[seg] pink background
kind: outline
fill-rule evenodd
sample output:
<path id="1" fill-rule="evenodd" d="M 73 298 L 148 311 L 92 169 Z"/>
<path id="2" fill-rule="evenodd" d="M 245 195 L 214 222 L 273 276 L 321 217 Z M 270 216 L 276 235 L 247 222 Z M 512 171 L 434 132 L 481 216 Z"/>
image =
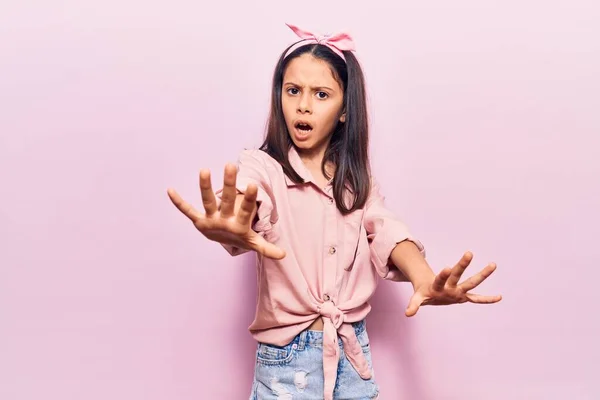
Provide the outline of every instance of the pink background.
<path id="1" fill-rule="evenodd" d="M 374 309 L 369 320 L 376 370 L 384 399 L 438 400 L 453 399 L 598 399 L 600 244 L 600 112 L 600 7 L 596 1 L 468 1 L 304 2 L 94 1 L 5 1 L 0 6 L 0 394 L 2 400 L 138 400 L 247 399 L 255 346 L 246 329 L 253 318 L 255 287 L 252 255 L 232 259 L 216 244 L 203 239 L 169 202 L 165 188 L 172 186 L 198 205 L 197 171 L 211 167 L 218 186 L 226 161 L 235 161 L 240 150 L 260 144 L 268 105 L 271 73 L 280 51 L 295 39 L 283 22 L 328 32 L 346 28 L 354 35 L 368 81 L 372 119 L 372 164 L 387 196 L 387 204 L 406 220 L 428 249 L 429 261 L 436 271 L 455 262 L 466 249 L 475 252 L 473 272 L 494 260 L 500 268 L 479 292 L 505 296 L 500 305 L 423 308 L 413 320 L 402 316 L 411 291 L 407 284 L 383 283 L 373 301 Z"/>

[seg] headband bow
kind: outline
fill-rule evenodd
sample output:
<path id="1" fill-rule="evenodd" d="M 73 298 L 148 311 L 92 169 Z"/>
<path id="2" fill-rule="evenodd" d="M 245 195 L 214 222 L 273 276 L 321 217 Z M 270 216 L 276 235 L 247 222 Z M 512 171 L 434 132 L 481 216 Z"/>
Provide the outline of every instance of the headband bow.
<path id="1" fill-rule="evenodd" d="M 305 31 L 291 24 L 286 24 L 296 35 L 302 39 L 302 40 L 291 47 L 286 54 L 285 57 L 298 48 L 305 45 L 312 44 L 319 44 L 327 46 L 345 61 L 345 58 L 342 51 L 355 51 L 355 45 L 353 40 L 349 34 L 345 33 L 339 33 L 332 35 L 321 35 Z"/>

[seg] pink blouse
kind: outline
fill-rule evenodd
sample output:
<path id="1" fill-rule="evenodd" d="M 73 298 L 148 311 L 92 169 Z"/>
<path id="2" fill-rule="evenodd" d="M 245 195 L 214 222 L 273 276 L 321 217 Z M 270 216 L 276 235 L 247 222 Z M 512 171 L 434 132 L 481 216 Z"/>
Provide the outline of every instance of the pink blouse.
<path id="1" fill-rule="evenodd" d="M 412 240 L 424 254 L 423 245 L 412 237 L 406 225 L 385 208 L 377 183 L 372 178 L 372 189 L 365 207 L 345 216 L 337 209 L 333 198 L 331 181 L 323 188 L 319 187 L 293 147 L 289 152 L 289 159 L 292 166 L 306 182 L 298 185 L 285 176 L 281 164 L 261 150 L 245 150 L 241 152 L 238 163 L 237 190 L 243 194 L 249 183 L 258 185 L 258 219 L 252 228 L 268 241 L 274 243 L 286 251 L 286 258 L 277 261 L 257 255 L 258 296 L 255 320 L 248 329 L 257 341 L 283 347 L 319 317 L 323 317 L 324 327 L 323 361 L 325 385 L 324 400 L 332 399 L 340 353 L 338 335 L 342 340 L 347 357 L 362 378 L 370 379 L 371 372 L 350 323 L 362 321 L 372 309 L 368 301 L 374 293 L 379 278 L 397 281 L 406 281 L 405 277 L 390 261 L 389 257 L 396 244 L 405 240 Z M 233 257 L 248 251 L 227 245 L 222 245 Z M 221 198 L 222 190 L 218 190 L 217 197 Z"/>

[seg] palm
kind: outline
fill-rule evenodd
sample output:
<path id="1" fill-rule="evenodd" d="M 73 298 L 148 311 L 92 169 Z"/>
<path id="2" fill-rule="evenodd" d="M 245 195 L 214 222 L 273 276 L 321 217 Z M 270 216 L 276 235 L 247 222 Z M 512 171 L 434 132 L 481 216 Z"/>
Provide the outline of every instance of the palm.
<path id="1" fill-rule="evenodd" d="M 441 305 L 458 304 L 468 302 L 483 304 L 489 304 L 498 302 L 503 298 L 499 295 L 493 296 L 487 296 L 471 293 L 469 292 L 476 287 L 494 272 L 497 266 L 493 263 L 488 264 L 483 270 L 461 283 L 459 281 L 472 259 L 472 253 L 466 252 L 461 259 L 452 269 L 448 268 L 443 269 L 434 279 L 432 283 L 415 288 L 415 292 L 410 300 L 406 313 L 407 317 L 415 315 L 421 305 Z"/>
<path id="2" fill-rule="evenodd" d="M 200 188 L 205 214 L 200 213 L 190 204 L 185 201 L 172 189 L 168 190 L 168 195 L 175 206 L 192 221 L 194 225 L 204 236 L 213 241 L 255 251 L 269 258 L 280 259 L 285 256 L 285 252 L 280 248 L 269 242 L 252 230 L 252 217 L 256 209 L 257 187 L 252 184 L 248 186 L 241 204 L 237 212 L 235 210 L 235 203 L 237 196 L 236 182 L 237 168 L 231 164 L 225 167 L 224 183 L 221 203 L 218 205 L 212 188 L 209 171 L 200 171 Z"/>

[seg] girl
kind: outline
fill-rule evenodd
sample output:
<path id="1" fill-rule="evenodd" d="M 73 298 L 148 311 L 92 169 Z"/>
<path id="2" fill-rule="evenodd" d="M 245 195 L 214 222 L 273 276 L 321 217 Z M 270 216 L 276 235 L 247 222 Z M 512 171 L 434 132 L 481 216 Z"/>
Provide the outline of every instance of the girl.
<path id="1" fill-rule="evenodd" d="M 379 391 L 374 379 L 365 318 L 371 309 L 368 301 L 373 294 L 379 278 L 411 282 L 414 292 L 405 313 L 414 316 L 421 305 L 437 305 L 469 302 L 492 303 L 500 301 L 501 296 L 485 296 L 469 293 L 495 270 L 493 262 L 477 274 L 461 283 L 460 278 L 473 256 L 468 251 L 452 269 L 445 268 L 436 276 L 425 260 L 423 245 L 410 234 L 405 224 L 386 209 L 376 181 L 371 177 L 368 153 L 368 125 L 363 72 L 353 53 L 354 45 L 350 35 L 318 36 L 288 25 L 302 39 L 282 52 L 273 76 L 272 101 L 266 137 L 260 149 L 241 151 L 238 164 L 225 166 L 223 189 L 213 193 L 209 170 L 200 171 L 200 186 L 205 214 L 198 212 L 170 188 L 168 193 L 173 203 L 207 239 L 218 242 L 233 256 L 252 250 L 257 253 L 258 295 L 256 316 L 249 329 L 258 344 L 251 399 L 376 399 Z"/>

